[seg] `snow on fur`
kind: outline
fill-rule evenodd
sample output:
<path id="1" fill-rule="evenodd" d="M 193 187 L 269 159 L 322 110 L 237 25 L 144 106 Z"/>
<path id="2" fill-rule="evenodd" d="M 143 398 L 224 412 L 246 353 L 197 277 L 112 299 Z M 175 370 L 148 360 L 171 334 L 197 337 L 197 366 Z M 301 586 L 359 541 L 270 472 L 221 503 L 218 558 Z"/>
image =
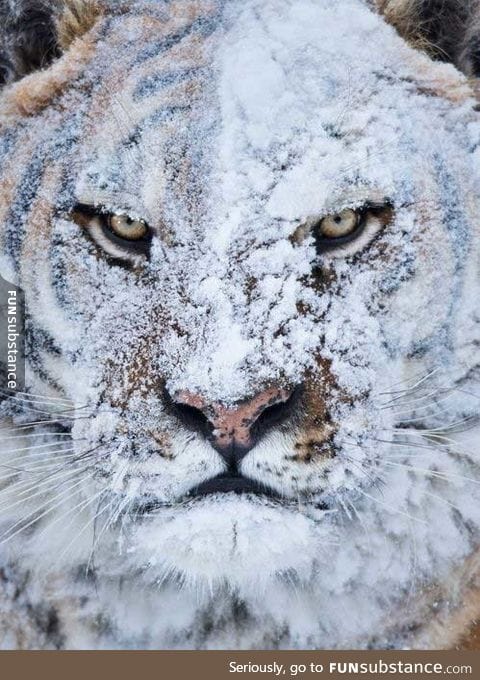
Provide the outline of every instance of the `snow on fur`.
<path id="1" fill-rule="evenodd" d="M 32 571 L 26 593 L 35 606 L 51 605 L 60 615 L 66 647 L 340 647 L 436 645 L 427 627 L 434 596 L 442 624 L 464 597 L 459 567 L 479 548 L 478 427 L 467 439 L 456 427 L 478 415 L 479 121 L 468 83 L 451 65 L 437 64 L 413 50 L 361 0 L 232 0 L 218 3 L 138 2 L 95 27 L 45 72 L 29 76 L 38 98 L 21 82 L 5 90 L 0 102 L 2 177 L 0 220 L 3 224 L 2 273 L 24 287 L 30 305 L 32 342 L 29 370 L 31 392 L 49 395 L 48 413 L 64 421 L 64 395 L 79 411 L 63 455 L 73 455 L 75 468 L 58 462 L 60 436 L 40 427 L 3 444 L 5 465 L 35 462 L 33 444 L 56 442 L 43 457 L 57 476 L 32 498 L 29 476 L 5 476 L 1 500 L 5 561 Z M 162 388 L 174 395 L 186 390 L 228 407 L 276 381 L 288 385 L 308 384 L 316 428 L 302 413 L 295 424 L 270 430 L 242 461 L 241 472 L 284 494 L 284 502 L 225 494 L 194 501 L 184 499 L 190 489 L 225 470 L 224 462 L 204 437 L 183 427 L 168 409 Z M 133 271 L 113 264 L 69 216 L 75 204 L 95 205 L 145 220 L 156 232 L 149 261 L 135 260 Z M 375 223 L 342 253 L 318 255 L 312 234 L 296 240 L 298 229 L 323 216 L 373 201 L 391 204 L 394 218 L 383 230 Z M 322 429 L 327 454 L 308 464 L 295 458 L 296 444 L 323 428 L 325 412 L 334 425 L 330 440 Z M 11 399 L 3 409 L 17 427 L 36 416 Z M 38 507 L 47 509 L 30 533 L 13 533 Z M 71 598 L 86 602 L 80 612 L 70 609 Z M 140 505 L 155 502 L 156 510 L 140 515 Z M 233 616 L 239 601 L 245 612 L 241 623 Z M 46 392 L 45 373 L 60 389 Z M 99 613 L 108 623 L 103 630 L 94 627 Z M 55 94 L 46 106 L 44 96 L 54 82 Z M 86 575 L 95 571 L 96 591 Z"/>

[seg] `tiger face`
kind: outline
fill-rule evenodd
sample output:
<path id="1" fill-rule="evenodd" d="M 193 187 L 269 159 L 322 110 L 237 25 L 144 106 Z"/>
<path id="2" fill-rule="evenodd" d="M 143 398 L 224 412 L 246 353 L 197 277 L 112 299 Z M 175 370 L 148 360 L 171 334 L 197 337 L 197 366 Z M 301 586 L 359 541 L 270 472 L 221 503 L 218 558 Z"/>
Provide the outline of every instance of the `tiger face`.
<path id="1" fill-rule="evenodd" d="M 103 529 L 96 545 L 98 573 L 107 573 L 117 559 L 152 584 L 164 579 L 248 589 L 290 575 L 307 583 L 347 536 L 344 517 L 383 511 L 371 499 L 406 510 L 426 502 L 415 497 L 416 478 L 391 457 L 414 445 L 398 441 L 399 431 L 452 425 L 476 410 L 470 398 L 455 391 L 446 411 L 438 407 L 447 390 L 466 385 L 478 363 L 478 319 L 472 289 L 478 290 L 478 116 L 468 83 L 452 66 L 436 63 L 410 48 L 365 2 L 294 0 L 206 2 L 136 3 L 106 10 L 52 67 L 13 86 L 3 94 L 2 197 L 4 272 L 24 287 L 28 308 L 27 357 L 31 390 L 56 404 L 72 403 L 72 417 L 58 406 L 50 408 L 61 426 L 70 430 L 77 475 L 61 486 L 76 517 L 99 518 Z M 48 516 L 37 521 L 51 541 L 68 542 L 69 522 L 48 523 Z M 423 466 L 435 471 L 439 448 L 429 447 Z"/>

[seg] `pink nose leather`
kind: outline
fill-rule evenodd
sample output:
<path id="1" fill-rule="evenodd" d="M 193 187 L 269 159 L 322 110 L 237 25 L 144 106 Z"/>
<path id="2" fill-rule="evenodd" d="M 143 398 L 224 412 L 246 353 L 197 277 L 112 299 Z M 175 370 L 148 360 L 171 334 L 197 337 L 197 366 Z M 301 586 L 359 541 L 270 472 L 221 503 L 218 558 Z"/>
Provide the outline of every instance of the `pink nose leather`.
<path id="1" fill-rule="evenodd" d="M 230 408 L 215 403 L 211 404 L 198 395 L 185 391 L 178 393 L 175 397 L 175 402 L 192 407 L 202 412 L 213 428 L 212 437 L 212 443 L 218 450 L 225 450 L 234 447 L 241 449 L 249 449 L 253 446 L 252 429 L 259 418 L 266 409 L 277 404 L 285 403 L 291 395 L 291 390 L 272 387 L 263 391 L 252 398 Z"/>

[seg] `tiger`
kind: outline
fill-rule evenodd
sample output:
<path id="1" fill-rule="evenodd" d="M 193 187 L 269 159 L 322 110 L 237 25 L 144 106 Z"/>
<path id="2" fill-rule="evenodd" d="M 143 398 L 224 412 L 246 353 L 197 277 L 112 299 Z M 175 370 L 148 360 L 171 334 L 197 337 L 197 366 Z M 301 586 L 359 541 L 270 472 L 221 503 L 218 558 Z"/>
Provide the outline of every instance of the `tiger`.
<path id="1" fill-rule="evenodd" d="M 477 92 L 480 69 L 480 6 L 478 2 L 403 0 L 5 0 L 1 1 L 0 102 L 0 274 L 25 294 L 25 389 L 1 388 L 0 573 L 1 648 L 9 649 L 474 649 L 480 608 L 480 307 L 480 118 Z"/>

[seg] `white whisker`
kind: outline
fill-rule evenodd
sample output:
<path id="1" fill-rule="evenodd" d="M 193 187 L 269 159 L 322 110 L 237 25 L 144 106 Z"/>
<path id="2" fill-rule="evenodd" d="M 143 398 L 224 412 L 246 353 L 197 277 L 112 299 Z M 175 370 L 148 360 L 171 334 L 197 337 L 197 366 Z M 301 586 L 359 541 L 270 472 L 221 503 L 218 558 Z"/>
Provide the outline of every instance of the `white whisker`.
<path id="1" fill-rule="evenodd" d="M 403 394 L 407 393 L 411 394 L 415 391 L 424 383 L 430 378 L 434 375 L 439 372 L 440 368 L 437 367 L 428 373 L 418 380 L 411 386 L 401 390 L 395 390 L 384 392 L 380 392 L 379 395 L 399 394 Z M 404 384 L 409 382 L 407 381 L 401 381 L 398 383 L 394 383 L 393 386 Z M 395 398 L 390 401 L 393 401 L 397 398 Z"/>
<path id="2" fill-rule="evenodd" d="M 75 543 L 96 520 L 105 510 L 105 508 L 99 512 L 95 513 L 93 517 L 88 520 L 83 527 L 72 539 L 67 545 L 59 556 L 61 560 L 67 553 L 70 549 Z M 82 508 L 77 508 L 79 512 L 84 510 L 98 499 L 105 491 L 105 487 L 102 490 L 86 501 Z"/>
<path id="3" fill-rule="evenodd" d="M 52 505 L 44 504 L 44 505 L 29 513 L 17 522 L 0 536 L 0 545 L 4 544 L 31 526 L 39 521 L 48 514 L 60 506 L 69 499 L 72 490 L 85 481 L 84 477 L 81 479 L 58 494 L 49 502 L 54 504 Z M 29 521 L 27 520 L 37 512 L 43 509 L 42 513 Z M 25 521 L 29 522 L 24 526 L 20 526 Z M 63 497 L 68 494 L 67 498 Z M 62 497 L 62 500 L 57 500 Z M 10 532 L 15 529 L 13 533 Z"/>
<path id="4" fill-rule="evenodd" d="M 44 425 L 56 425 L 58 424 L 62 425 L 65 421 L 65 419 L 44 419 L 46 420 L 29 421 L 23 424 L 10 427 L 0 428 L 0 432 L 22 431 L 22 430 Z M 68 419 L 69 421 L 88 420 L 90 416 L 86 415 L 83 415 L 78 417 L 69 417 Z"/>
<path id="5" fill-rule="evenodd" d="M 403 511 L 393 507 L 383 501 L 381 501 L 360 489 L 357 491 L 362 495 L 395 513 L 406 517 L 410 520 L 426 525 L 428 524 L 426 521 L 419 518 L 414 517 Z"/>
<path id="6" fill-rule="evenodd" d="M 461 512 L 460 508 L 444 498 L 435 494 L 425 491 L 423 491 L 423 494 L 431 497 L 439 501 L 448 505 L 459 512 Z"/>
<path id="7" fill-rule="evenodd" d="M 60 442 L 51 442 L 44 444 L 34 446 L 30 447 L 30 446 L 14 449 L 6 451 L 3 455 L 7 456 L 10 455 L 15 454 L 32 451 L 45 450 L 45 449 L 50 450 L 53 452 L 60 446 L 64 446 L 70 442 L 62 441 Z"/>
<path id="8" fill-rule="evenodd" d="M 6 502 L 0 503 L 0 508 L 3 513 L 17 506 L 31 501 L 32 499 L 49 493 L 51 486 L 45 486 L 46 480 L 41 484 L 32 484 L 29 486 L 17 488 L 13 485 L 2 490 L 2 493 L 8 490 L 15 490 L 15 495 L 16 501 L 12 503 Z M 54 481 L 56 486 L 58 483 L 63 484 L 73 476 L 82 471 L 88 469 L 88 467 L 82 468 L 72 468 L 66 471 L 65 470 L 59 471 L 58 475 L 49 475 L 48 484 Z"/>
<path id="9" fill-rule="evenodd" d="M 98 498 L 102 494 L 105 492 L 105 488 L 104 488 L 92 497 L 87 499 L 83 499 L 77 504 L 62 515 L 58 517 L 52 521 L 45 527 L 42 530 L 39 534 L 39 538 L 43 535 L 54 526 L 60 522 L 73 513 L 77 512 L 81 512 Z M 76 519 L 76 516 L 64 528 L 68 529 Z"/>
<path id="10" fill-rule="evenodd" d="M 397 467 L 406 469 L 416 473 L 423 474 L 427 476 L 431 476 L 448 481 L 457 479 L 462 481 L 466 481 L 480 486 L 480 481 L 475 479 L 454 473 L 448 473 L 434 470 L 419 468 L 405 464 L 387 461 L 383 464 L 393 467 Z"/>
<path id="11" fill-rule="evenodd" d="M 10 397 L 33 397 L 37 397 L 42 400 L 47 401 L 58 401 L 63 402 L 69 404 L 73 404 L 72 400 L 68 398 L 56 397 L 48 396 L 30 392 L 24 392 L 20 391 L 8 390 L 5 388 L 0 388 L 0 392 L 6 393 Z"/>
<path id="12" fill-rule="evenodd" d="M 57 433 L 34 433 L 22 435 L 16 435 L 5 437 L 0 437 L 0 442 L 4 441 L 19 440 L 43 437 L 44 438 L 48 436 L 57 437 L 71 437 L 71 433 Z"/>

